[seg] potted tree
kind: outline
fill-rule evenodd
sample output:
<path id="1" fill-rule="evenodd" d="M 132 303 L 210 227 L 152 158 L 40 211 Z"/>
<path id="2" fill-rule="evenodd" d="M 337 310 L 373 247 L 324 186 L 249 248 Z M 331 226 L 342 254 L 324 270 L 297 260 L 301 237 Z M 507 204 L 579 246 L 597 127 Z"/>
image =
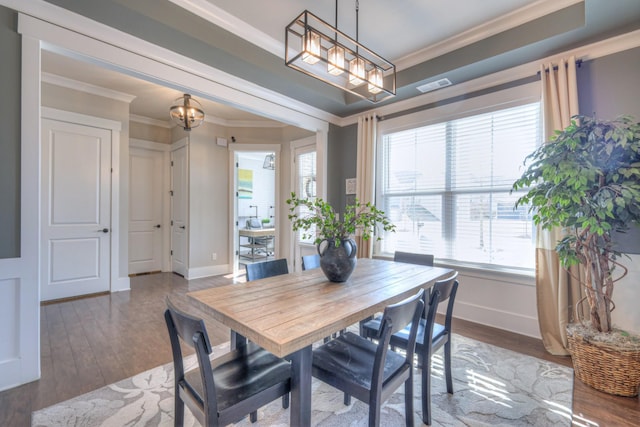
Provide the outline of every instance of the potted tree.
<path id="1" fill-rule="evenodd" d="M 576 306 L 576 319 L 567 328 L 567 337 L 576 375 L 582 381 L 599 390 L 618 395 L 637 396 L 640 383 L 640 338 L 615 328 L 611 320 L 611 312 L 615 307 L 612 297 L 615 283 L 625 276 L 629 270 L 620 262 L 622 256 L 611 237 L 616 232 L 625 232 L 636 226 L 640 220 L 640 124 L 627 115 L 611 122 L 583 116 L 575 116 L 568 128 L 557 132 L 549 143 L 544 144 L 527 157 L 525 173 L 513 184 L 513 190 L 523 189 L 528 192 L 517 200 L 516 206 L 530 206 L 534 221 L 545 229 L 560 227 L 564 230 L 563 238 L 557 242 L 556 250 L 563 267 L 581 265 L 583 273 L 579 279 L 586 295 Z M 580 317 L 579 306 L 587 304 L 589 315 Z"/>
<path id="2" fill-rule="evenodd" d="M 336 282 L 344 282 L 349 278 L 355 267 L 357 247 L 352 237 L 358 229 L 361 233 L 361 238 L 368 241 L 380 225 L 385 231 L 395 231 L 395 227 L 385 215 L 383 211 L 378 209 L 370 203 L 362 204 L 356 199 L 354 204 L 347 205 L 344 214 L 340 216 L 329 203 L 320 198 L 308 199 L 299 199 L 294 192 L 291 196 L 286 202 L 290 206 L 288 218 L 292 221 L 292 227 L 294 231 L 303 230 L 302 237 L 306 239 L 312 239 L 317 248 L 320 258 L 320 266 L 329 280 Z M 380 241 L 380 235 L 375 238 Z"/>

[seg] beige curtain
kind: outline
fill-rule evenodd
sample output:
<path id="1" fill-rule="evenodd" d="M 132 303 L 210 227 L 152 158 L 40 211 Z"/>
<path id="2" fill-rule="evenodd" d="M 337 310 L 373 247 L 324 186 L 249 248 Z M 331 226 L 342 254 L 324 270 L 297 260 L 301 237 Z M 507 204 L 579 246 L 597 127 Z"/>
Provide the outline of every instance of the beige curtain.
<path id="1" fill-rule="evenodd" d="M 566 333 L 566 324 L 574 321 L 573 314 L 575 305 L 581 297 L 581 287 L 575 277 L 580 273 L 576 270 L 569 273 L 562 268 L 555 249 L 556 244 L 562 237 L 561 229 L 543 230 L 538 227 L 536 249 L 536 285 L 538 317 L 541 335 L 547 351 L 555 355 L 568 355 Z M 554 71 L 554 64 L 542 64 L 541 69 L 543 117 L 545 141 L 549 141 L 555 130 L 561 130 L 568 126 L 572 116 L 578 114 L 578 100 L 575 56 L 559 62 Z"/>
<path id="2" fill-rule="evenodd" d="M 363 204 L 374 202 L 375 192 L 375 159 L 377 128 L 377 118 L 374 112 L 358 117 L 357 144 L 356 190 L 356 198 Z M 360 236 L 356 236 L 356 242 L 358 247 L 357 254 L 357 258 L 371 258 L 373 253 L 373 247 L 372 240 L 363 240 Z"/>

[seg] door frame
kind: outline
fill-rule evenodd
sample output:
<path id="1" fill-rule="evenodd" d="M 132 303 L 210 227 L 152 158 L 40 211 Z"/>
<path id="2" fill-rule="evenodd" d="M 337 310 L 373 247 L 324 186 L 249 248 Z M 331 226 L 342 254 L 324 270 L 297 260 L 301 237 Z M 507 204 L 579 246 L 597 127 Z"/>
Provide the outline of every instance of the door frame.
<path id="1" fill-rule="evenodd" d="M 281 144 L 234 144 L 228 146 L 229 155 L 229 239 L 228 257 L 233 276 L 238 275 L 239 269 L 239 258 L 236 254 L 236 250 L 239 246 L 237 200 L 236 196 L 237 186 L 237 176 L 235 164 L 236 160 L 236 152 L 274 152 L 276 156 L 275 161 L 275 175 L 274 215 L 276 219 L 275 225 L 276 231 L 274 253 L 274 258 L 278 257 L 280 252 L 278 246 L 280 241 L 282 221 L 279 208 L 281 203 L 280 194 L 280 190 L 281 148 Z"/>
<path id="2" fill-rule="evenodd" d="M 290 142 L 290 188 L 289 193 L 297 191 L 297 185 L 296 178 L 298 173 L 296 163 L 296 153 L 300 150 L 308 148 L 308 151 L 316 151 L 316 196 L 319 198 L 325 198 L 324 194 L 320 192 L 322 187 L 318 182 L 318 175 L 323 174 L 320 165 L 320 161 L 317 140 L 317 136 L 311 136 L 296 140 Z M 289 250 L 289 256 L 292 261 L 294 271 L 301 271 L 301 260 L 299 258 L 297 248 L 300 246 L 309 248 L 314 245 L 303 244 L 299 245 L 297 239 L 297 232 L 291 231 L 290 245 Z"/>
<path id="3" fill-rule="evenodd" d="M 171 145 L 152 141 L 134 138 L 129 138 L 129 147 L 153 151 L 159 151 L 163 153 L 162 164 L 162 198 L 161 203 L 162 207 L 161 222 L 162 226 L 161 241 L 162 250 L 161 261 L 161 271 L 165 272 L 171 270 L 170 244 L 170 228 L 169 224 L 170 218 L 170 197 L 168 197 L 170 189 L 170 170 L 169 166 L 172 147 Z"/>
<path id="4" fill-rule="evenodd" d="M 129 277 L 119 277 L 120 267 L 120 193 L 120 139 L 122 124 L 117 121 L 87 115 L 46 107 L 41 107 L 41 116 L 39 120 L 48 119 L 105 129 L 111 132 L 112 137 L 111 150 L 111 189 L 110 200 L 111 228 L 109 280 L 111 292 L 129 289 Z M 38 201 L 42 200 L 44 190 L 39 184 Z M 38 230 L 42 230 L 42 216 L 38 220 Z M 42 265 L 41 252 L 38 256 L 38 266 Z M 39 157 L 43 154 L 39 151 Z M 39 240 L 39 245 L 43 244 Z"/>

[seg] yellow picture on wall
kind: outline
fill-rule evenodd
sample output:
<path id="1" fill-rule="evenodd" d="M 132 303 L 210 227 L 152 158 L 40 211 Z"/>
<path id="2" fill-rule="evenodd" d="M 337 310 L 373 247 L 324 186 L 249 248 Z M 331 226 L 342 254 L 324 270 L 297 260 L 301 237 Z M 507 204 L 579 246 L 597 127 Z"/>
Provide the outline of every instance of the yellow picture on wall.
<path id="1" fill-rule="evenodd" d="M 239 199 L 251 199 L 253 191 L 253 170 L 242 169 L 238 169 L 238 195 Z"/>

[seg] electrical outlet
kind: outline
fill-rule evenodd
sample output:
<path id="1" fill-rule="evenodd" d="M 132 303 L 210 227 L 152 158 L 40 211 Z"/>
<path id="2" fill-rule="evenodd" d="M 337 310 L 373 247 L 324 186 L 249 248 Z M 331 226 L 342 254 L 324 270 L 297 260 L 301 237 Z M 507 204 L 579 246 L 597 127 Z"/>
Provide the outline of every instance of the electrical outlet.
<path id="1" fill-rule="evenodd" d="M 217 259 L 217 255 L 216 253 L 212 253 L 211 257 L 212 261 L 218 260 Z"/>

